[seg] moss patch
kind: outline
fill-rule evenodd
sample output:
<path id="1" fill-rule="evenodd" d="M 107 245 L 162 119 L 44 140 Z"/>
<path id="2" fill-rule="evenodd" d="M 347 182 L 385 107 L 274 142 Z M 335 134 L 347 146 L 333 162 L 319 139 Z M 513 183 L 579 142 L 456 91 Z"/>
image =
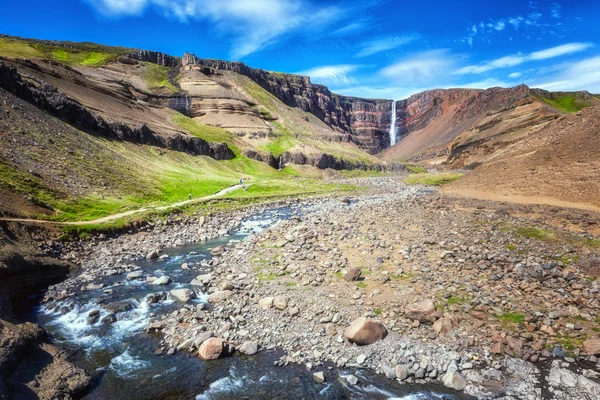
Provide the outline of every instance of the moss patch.
<path id="1" fill-rule="evenodd" d="M 445 172 L 441 173 L 436 173 L 414 174 L 406 178 L 404 181 L 409 184 L 421 184 L 438 186 L 450 183 L 460 178 L 464 174 L 456 173 Z"/>
<path id="2" fill-rule="evenodd" d="M 524 316 L 523 314 L 511 313 L 506 313 L 496 317 L 501 321 L 507 323 L 522 324 L 524 321 Z"/>

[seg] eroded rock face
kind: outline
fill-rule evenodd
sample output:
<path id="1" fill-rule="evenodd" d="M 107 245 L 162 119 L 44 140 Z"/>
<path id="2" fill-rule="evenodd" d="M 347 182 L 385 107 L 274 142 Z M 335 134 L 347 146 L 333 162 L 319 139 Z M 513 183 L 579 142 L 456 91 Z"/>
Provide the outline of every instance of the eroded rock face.
<path id="1" fill-rule="evenodd" d="M 16 68 L 0 62 L 0 87 L 44 110 L 54 116 L 82 130 L 91 130 L 109 138 L 136 143 L 161 147 L 196 155 L 205 155 L 220 160 L 233 158 L 234 154 L 225 143 L 209 143 L 200 138 L 181 134 L 165 135 L 159 135 L 152 131 L 145 123 L 135 127 L 119 122 L 110 122 L 101 117 L 49 84 L 36 85 L 22 78 Z"/>
<path id="2" fill-rule="evenodd" d="M 364 317 L 360 317 L 351 323 L 344 332 L 344 336 L 351 342 L 360 345 L 368 345 L 383 339 L 387 336 L 387 328 L 381 323 Z"/>
<path id="3" fill-rule="evenodd" d="M 262 70 L 249 67 L 243 63 L 218 60 L 201 59 L 192 54 L 186 53 L 181 61 L 184 67 L 191 64 L 201 65 L 214 70 L 227 70 L 246 76 L 271 93 L 284 103 L 291 107 L 297 107 L 316 116 L 337 132 L 348 134 L 353 142 L 372 153 L 376 153 L 389 145 L 388 133 L 391 121 L 391 110 L 392 102 L 388 100 L 376 100 L 342 96 L 331 93 L 326 86 L 312 83 L 309 77 L 289 74 L 275 74 Z"/>
<path id="4" fill-rule="evenodd" d="M 140 50 L 135 52 L 128 54 L 128 58 L 136 60 L 145 62 L 149 62 L 163 66 L 176 67 L 181 65 L 181 57 L 174 57 L 164 53 L 160 52 L 144 50 Z"/>

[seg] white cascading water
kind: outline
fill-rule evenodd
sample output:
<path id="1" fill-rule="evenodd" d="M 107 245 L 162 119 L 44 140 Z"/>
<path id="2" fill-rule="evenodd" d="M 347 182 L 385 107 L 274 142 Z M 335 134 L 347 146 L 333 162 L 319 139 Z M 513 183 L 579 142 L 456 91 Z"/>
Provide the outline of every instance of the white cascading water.
<path id="1" fill-rule="evenodd" d="M 396 119 L 396 103 L 393 99 L 392 104 L 392 108 L 391 121 L 389 133 L 390 141 L 390 146 L 394 145 L 396 142 L 396 131 L 395 127 Z"/>
<path id="2" fill-rule="evenodd" d="M 185 106 L 186 116 L 191 117 L 190 112 L 190 104 L 189 97 L 187 93 L 185 93 Z"/>

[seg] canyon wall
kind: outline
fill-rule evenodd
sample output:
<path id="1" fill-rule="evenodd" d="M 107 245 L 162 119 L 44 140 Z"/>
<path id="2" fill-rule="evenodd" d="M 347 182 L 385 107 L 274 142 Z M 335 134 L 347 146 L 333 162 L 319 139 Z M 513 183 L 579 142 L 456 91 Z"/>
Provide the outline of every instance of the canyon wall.
<path id="1" fill-rule="evenodd" d="M 249 67 L 243 63 L 199 58 L 192 54 L 186 53 L 182 60 L 182 65 L 200 65 L 213 70 L 231 71 L 248 77 L 290 107 L 297 107 L 316 116 L 334 130 L 351 136 L 351 140 L 371 153 L 376 153 L 389 145 L 389 138 L 387 134 L 391 120 L 391 101 L 364 99 L 333 94 L 326 86 L 312 83 L 309 77 L 297 75 L 269 72 L 259 69 Z"/>

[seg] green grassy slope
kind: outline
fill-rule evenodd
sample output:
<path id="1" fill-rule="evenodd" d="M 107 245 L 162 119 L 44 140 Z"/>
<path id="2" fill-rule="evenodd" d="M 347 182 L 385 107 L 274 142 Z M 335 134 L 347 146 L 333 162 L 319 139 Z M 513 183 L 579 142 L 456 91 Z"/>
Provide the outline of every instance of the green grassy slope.
<path id="1" fill-rule="evenodd" d="M 55 42 L 4 37 L 0 37 L 0 56 L 10 58 L 41 58 L 54 60 L 69 64 L 89 66 L 100 66 L 116 59 L 118 55 L 128 53 L 130 49 L 118 47 L 112 47 L 87 43 L 75 43 L 65 42 L 61 43 Z"/>
<path id="2" fill-rule="evenodd" d="M 579 99 L 572 95 L 565 95 L 552 99 L 546 98 L 538 95 L 534 95 L 534 97 L 548 105 L 549 105 L 561 111 L 569 113 L 573 113 L 587 107 L 593 106 L 595 102 L 591 99 L 589 100 Z"/>

